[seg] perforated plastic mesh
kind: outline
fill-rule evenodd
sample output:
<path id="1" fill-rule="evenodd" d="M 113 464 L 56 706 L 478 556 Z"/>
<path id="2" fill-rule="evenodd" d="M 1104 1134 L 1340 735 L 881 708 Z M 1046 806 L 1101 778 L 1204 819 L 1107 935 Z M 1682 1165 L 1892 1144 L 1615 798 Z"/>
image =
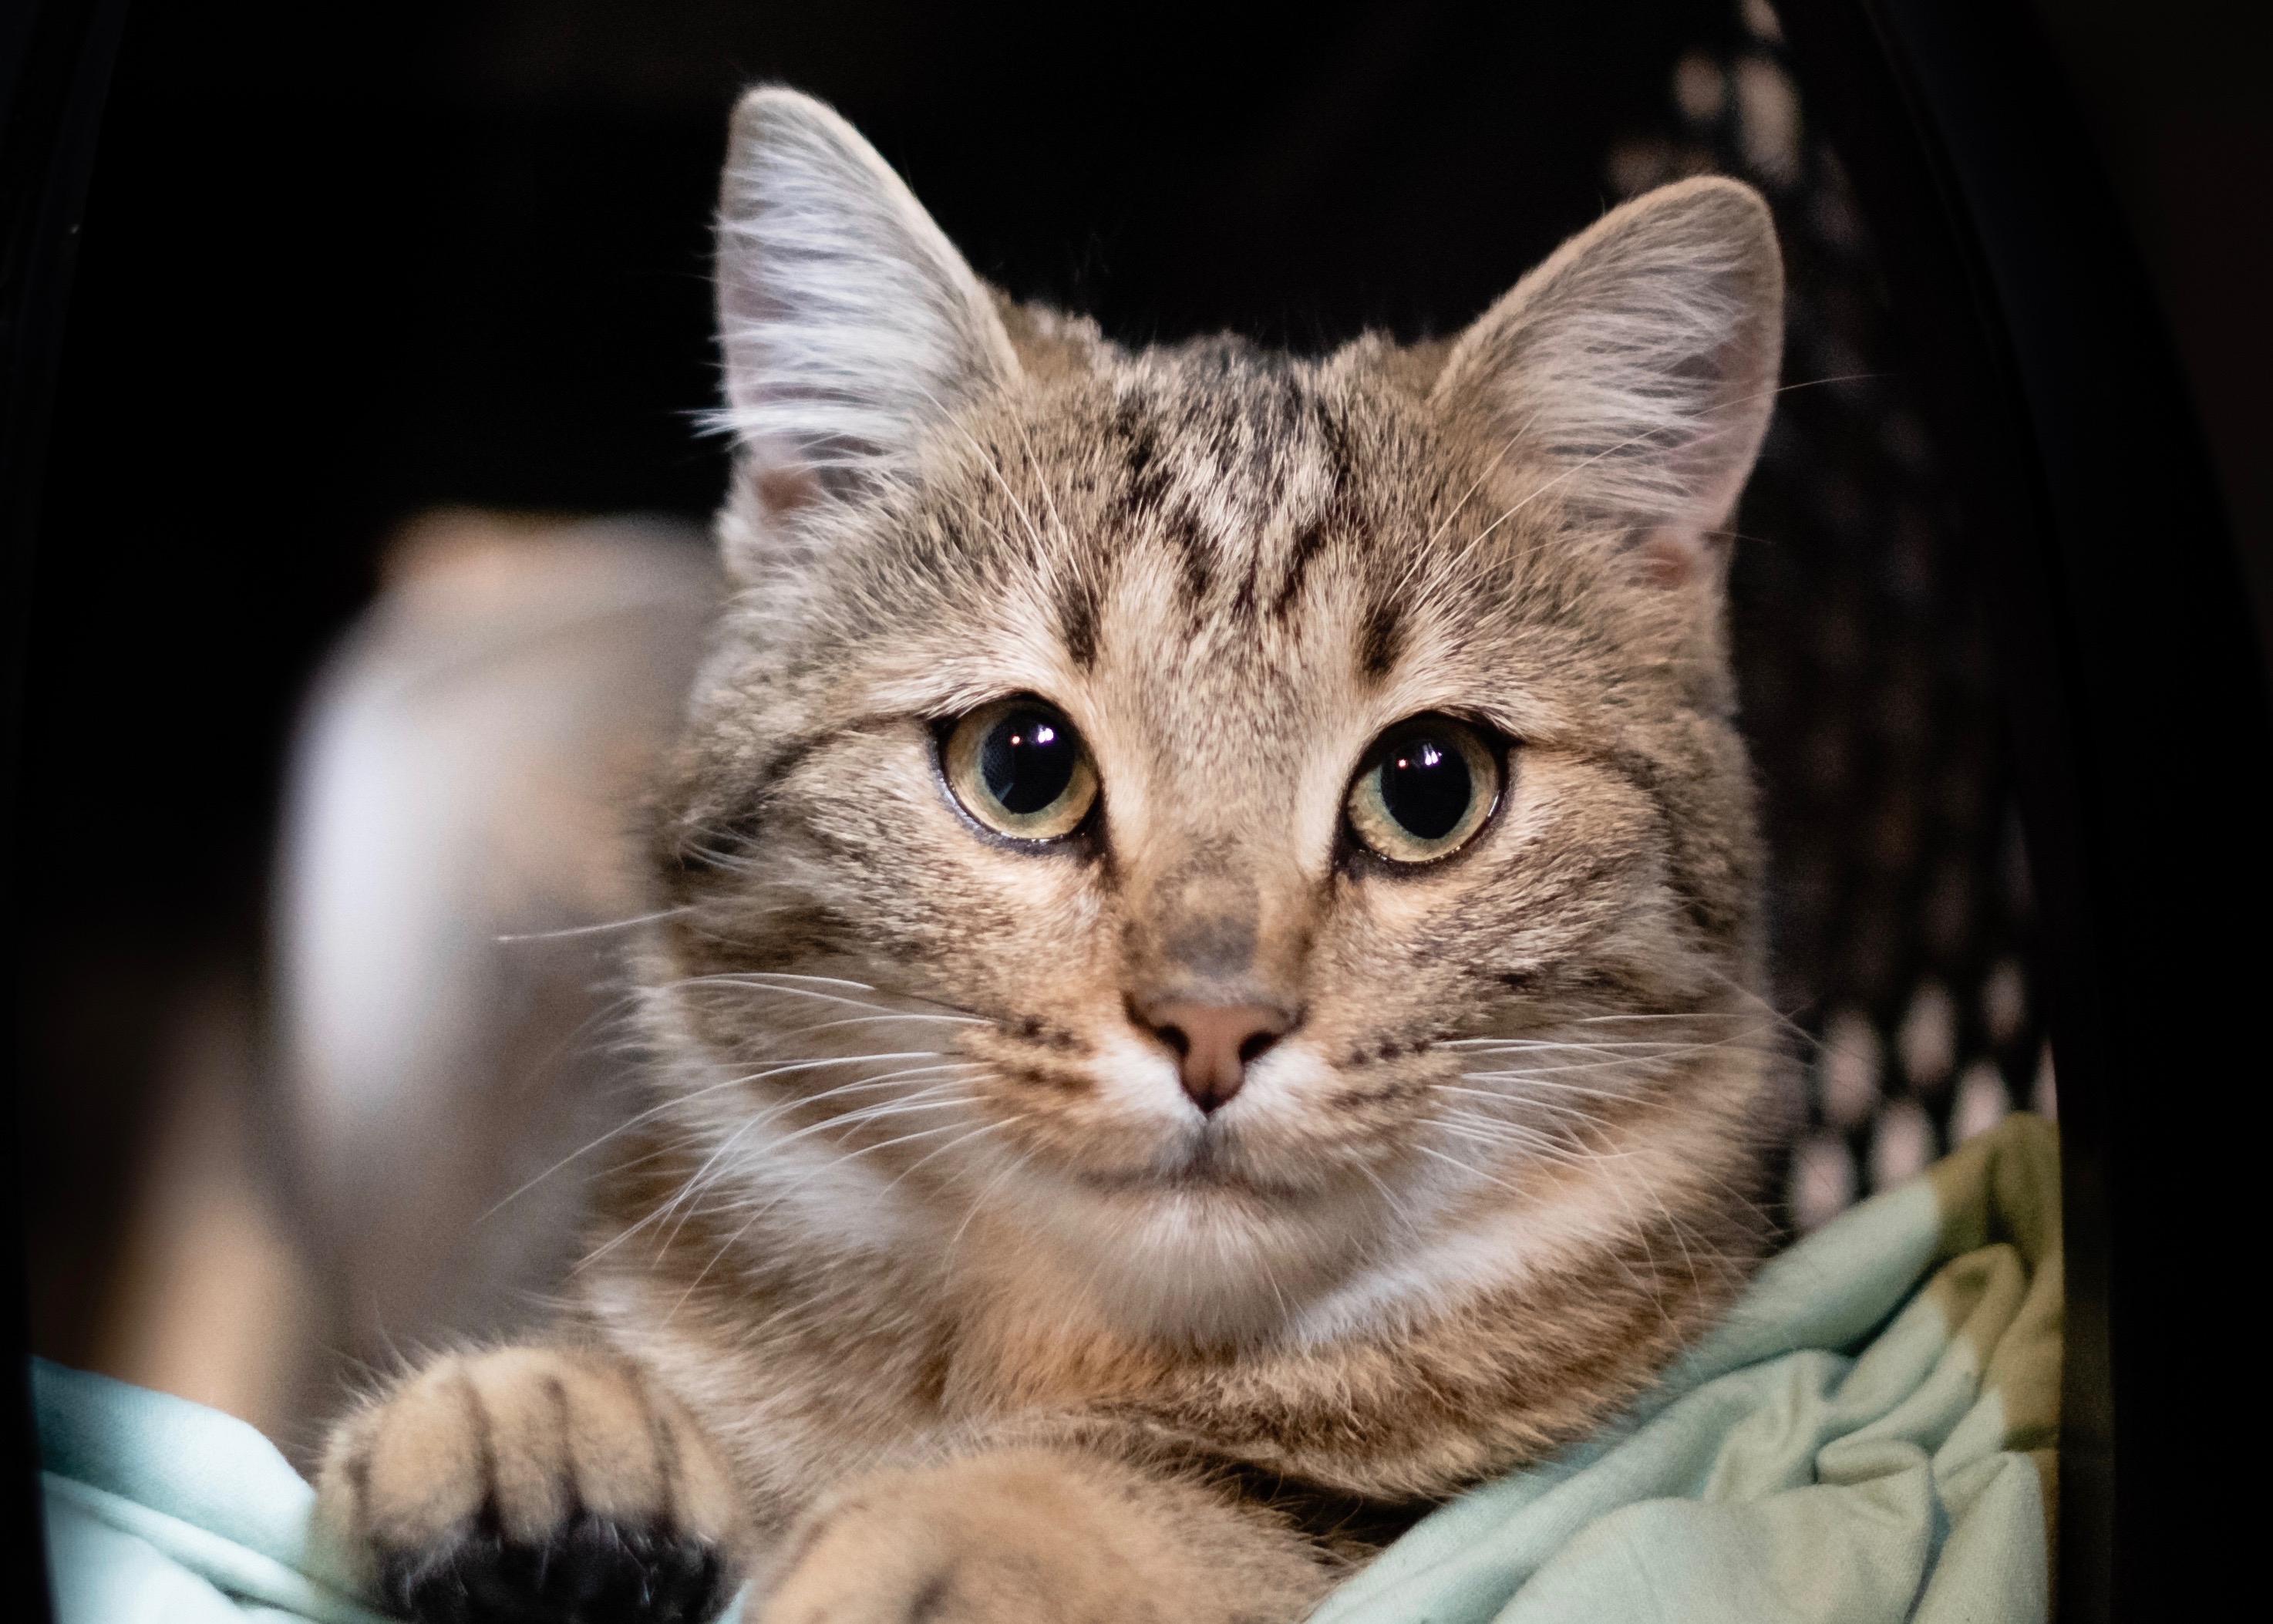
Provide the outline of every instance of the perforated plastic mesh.
<path id="1" fill-rule="evenodd" d="M 2012 800 L 1986 627 L 1965 538 L 1938 479 L 1935 447 L 1906 385 L 1902 344 L 1885 297 L 1871 236 L 1834 153 L 1815 138 L 1767 7 L 1745 5 L 1748 41 L 1734 49 L 1691 51 L 1673 71 L 1663 127 L 1620 139 L 1606 155 L 1604 178 L 1620 197 L 1695 172 L 1732 173 L 1759 185 L 1774 208 L 1789 272 L 1785 392 L 1739 516 L 1731 607 L 1744 719 L 1761 777 L 1773 868 L 1774 999 L 1809 1034 L 1807 1116 L 1791 1161 L 1792 1220 L 1812 1229 L 1867 1192 L 1897 1183 L 2017 1106 L 2055 1113 L 2052 1072 L 2029 951 L 2033 920 L 2028 864 Z"/>

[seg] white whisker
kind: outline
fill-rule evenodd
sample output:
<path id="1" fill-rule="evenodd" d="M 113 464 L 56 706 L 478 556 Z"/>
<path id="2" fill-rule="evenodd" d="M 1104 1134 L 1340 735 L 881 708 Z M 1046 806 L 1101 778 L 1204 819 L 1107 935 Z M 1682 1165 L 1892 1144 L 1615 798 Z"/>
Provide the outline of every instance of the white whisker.
<path id="1" fill-rule="evenodd" d="M 684 905 L 615 921 L 542 931 L 498 934 L 491 939 L 498 944 L 513 944 L 570 938 L 628 929 L 674 917 L 692 911 L 691 906 Z"/>

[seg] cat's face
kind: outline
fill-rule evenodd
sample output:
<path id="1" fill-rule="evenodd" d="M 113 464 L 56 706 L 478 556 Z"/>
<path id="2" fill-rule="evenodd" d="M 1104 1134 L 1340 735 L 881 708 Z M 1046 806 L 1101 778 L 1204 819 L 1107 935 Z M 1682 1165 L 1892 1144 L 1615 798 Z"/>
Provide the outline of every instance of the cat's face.
<path id="1" fill-rule="evenodd" d="M 997 307 L 856 136 L 810 102 L 773 92 L 745 103 L 727 187 L 721 270 L 733 420 L 745 447 L 724 538 L 742 589 L 711 665 L 661 833 L 674 915 L 656 962 L 680 1081 L 741 1187 L 824 1186 L 810 1217 L 857 1230 L 896 1203 L 998 1214 L 1089 1259 L 1160 1249 L 1239 1289 L 1317 1290 L 1388 1232 L 1571 1167 L 1609 1127 L 1694 1083 L 1753 977 L 1755 860 L 1745 762 L 1729 722 L 1715 539 L 1757 447 L 1775 368 L 1775 255 L 1757 200 L 1725 183 L 1660 194 L 1567 249 L 1444 353 L 1411 354 L 1368 340 L 1320 362 L 1285 360 L 1227 340 L 1129 356 L 1077 323 Z"/>

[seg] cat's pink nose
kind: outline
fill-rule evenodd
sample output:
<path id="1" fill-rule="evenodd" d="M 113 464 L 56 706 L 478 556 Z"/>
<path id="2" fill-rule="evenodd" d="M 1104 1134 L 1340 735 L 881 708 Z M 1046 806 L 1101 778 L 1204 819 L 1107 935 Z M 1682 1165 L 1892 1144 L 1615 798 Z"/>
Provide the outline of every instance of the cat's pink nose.
<path id="1" fill-rule="evenodd" d="M 1178 1056 L 1183 1089 L 1204 1113 L 1212 1113 L 1235 1095 L 1242 1086 L 1247 1064 L 1269 1049 L 1293 1024 L 1284 1011 L 1259 1004 L 1220 1005 L 1177 1001 L 1154 1004 L 1142 1013 L 1144 1021 Z"/>

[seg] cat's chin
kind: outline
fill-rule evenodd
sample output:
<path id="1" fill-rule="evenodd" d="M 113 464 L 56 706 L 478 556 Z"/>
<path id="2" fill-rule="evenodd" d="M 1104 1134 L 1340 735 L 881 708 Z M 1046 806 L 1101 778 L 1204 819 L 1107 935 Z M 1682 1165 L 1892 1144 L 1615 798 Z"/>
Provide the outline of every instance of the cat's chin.
<path id="1" fill-rule="evenodd" d="M 1383 1247 L 1398 1221 L 1382 1182 L 1352 1168 L 1298 1157 L 1276 1169 L 1266 1151 L 1219 1125 L 1178 1137 L 1144 1162 L 1113 1164 L 1081 1157 L 1026 1159 L 1016 1176 L 994 1184 L 986 1201 L 1010 1230 L 1059 1260 L 1053 1276 L 1087 1299 L 1090 1312 L 1129 1335 L 1237 1341 L 1275 1334 L 1289 1317 L 1337 1288 Z"/>
<path id="2" fill-rule="evenodd" d="M 1333 1289 L 1376 1248 L 1383 1219 L 1377 1192 L 1367 1186 L 1271 1185 L 1243 1171 L 1208 1162 L 1144 1174 L 1070 1174 L 1035 1179 L 1008 1198 L 1029 1237 L 1046 1237 L 1073 1279 L 1083 1282 L 1095 1312 L 1129 1334 L 1236 1340 L 1272 1332 L 1290 1314 Z"/>

